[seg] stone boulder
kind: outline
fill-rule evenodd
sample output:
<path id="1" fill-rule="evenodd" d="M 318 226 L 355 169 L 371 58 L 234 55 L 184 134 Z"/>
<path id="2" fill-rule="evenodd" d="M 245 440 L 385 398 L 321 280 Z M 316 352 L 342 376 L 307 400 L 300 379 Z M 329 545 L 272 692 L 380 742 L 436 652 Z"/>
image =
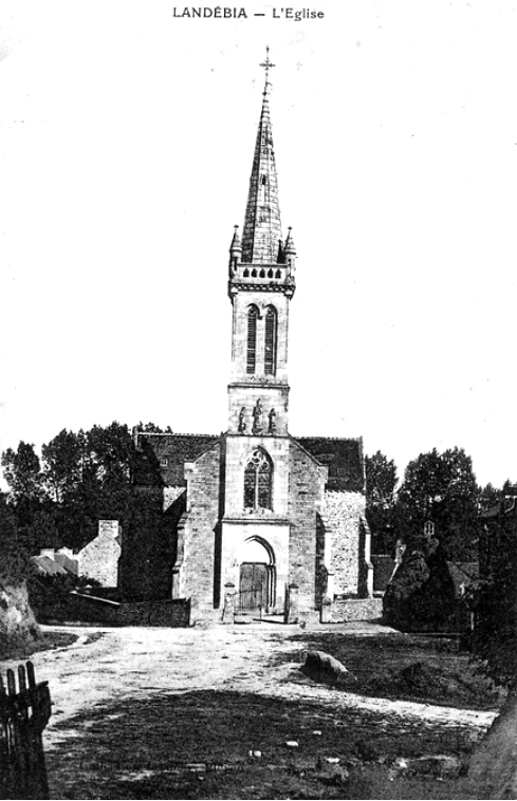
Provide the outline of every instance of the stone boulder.
<path id="1" fill-rule="evenodd" d="M 356 681 L 355 676 L 338 660 L 325 652 L 316 650 L 310 650 L 307 654 L 305 662 L 301 669 L 305 675 L 315 681 L 321 682 L 333 685 L 350 685 Z"/>

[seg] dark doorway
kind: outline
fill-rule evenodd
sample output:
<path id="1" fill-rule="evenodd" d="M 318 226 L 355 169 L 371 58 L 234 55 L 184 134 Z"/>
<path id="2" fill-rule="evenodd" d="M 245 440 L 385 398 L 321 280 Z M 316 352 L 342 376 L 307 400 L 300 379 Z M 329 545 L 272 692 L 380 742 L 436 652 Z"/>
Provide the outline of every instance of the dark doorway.
<path id="1" fill-rule="evenodd" d="M 267 611 L 269 595 L 269 572 L 268 567 L 265 563 L 249 562 L 241 563 L 240 574 L 240 606 L 242 610 L 257 612 L 260 610 Z"/>

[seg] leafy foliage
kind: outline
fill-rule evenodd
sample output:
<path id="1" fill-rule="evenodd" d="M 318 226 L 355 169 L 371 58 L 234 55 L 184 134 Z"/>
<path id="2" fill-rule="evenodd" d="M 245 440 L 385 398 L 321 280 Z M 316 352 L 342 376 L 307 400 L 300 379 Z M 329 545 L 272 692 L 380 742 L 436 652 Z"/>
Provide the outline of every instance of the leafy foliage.
<path id="1" fill-rule="evenodd" d="M 395 526 L 396 508 L 396 501 L 397 471 L 395 463 L 378 450 L 374 455 L 365 457 L 366 487 L 366 515 L 372 534 L 373 541 L 372 545 L 374 553 L 389 553 L 393 551 L 397 535 Z"/>
<path id="2" fill-rule="evenodd" d="M 15 501 L 22 498 L 34 501 L 40 500 L 43 494 L 42 476 L 39 458 L 34 450 L 34 446 L 21 441 L 16 451 L 9 448 L 2 455 L 1 463 L 4 471 L 4 475 Z"/>
<path id="3" fill-rule="evenodd" d="M 483 519 L 483 528 L 480 544 L 480 567 L 483 583 L 469 593 L 469 604 L 475 615 L 475 627 L 470 639 L 470 645 L 475 654 L 483 661 L 485 671 L 494 681 L 516 691 L 517 685 L 517 488 L 506 482 L 502 490 L 497 492 L 498 501 L 487 510 Z"/>
<path id="4" fill-rule="evenodd" d="M 130 498 L 130 465 L 132 449 L 131 435 L 126 425 L 115 422 L 106 427 L 95 426 L 89 431 L 72 432 L 64 429 L 48 443 L 43 444 L 41 462 L 32 445 L 20 442 L 17 450 L 7 449 L 2 456 L 4 474 L 10 489 L 9 500 L 14 519 L 18 542 L 23 541 L 29 553 L 35 553 L 42 547 L 67 547 L 79 549 L 96 536 L 99 519 L 118 519 L 124 528 L 128 521 Z"/>
<path id="5" fill-rule="evenodd" d="M 402 561 L 388 587 L 383 598 L 383 606 L 384 618 L 388 624 L 406 630 L 433 630 L 443 625 L 453 610 L 455 601 L 454 585 L 450 575 L 444 550 L 436 538 L 421 536 L 412 540 L 405 550 Z"/>
<path id="6" fill-rule="evenodd" d="M 439 539 L 449 558 L 463 560 L 477 558 L 479 495 L 479 488 L 473 471 L 471 458 L 465 454 L 464 449 L 452 448 L 439 455 L 436 449 L 420 456 L 408 464 L 397 498 L 397 518 L 400 535 L 407 543 L 422 533 L 425 520 L 432 520 L 435 525 L 435 535 Z"/>
<path id="7" fill-rule="evenodd" d="M 0 494 L 0 582 L 3 580 L 11 580 L 17 583 L 26 577 L 28 568 L 28 553 L 25 543 L 19 541 L 15 512 L 12 507 L 8 505 L 5 494 Z"/>

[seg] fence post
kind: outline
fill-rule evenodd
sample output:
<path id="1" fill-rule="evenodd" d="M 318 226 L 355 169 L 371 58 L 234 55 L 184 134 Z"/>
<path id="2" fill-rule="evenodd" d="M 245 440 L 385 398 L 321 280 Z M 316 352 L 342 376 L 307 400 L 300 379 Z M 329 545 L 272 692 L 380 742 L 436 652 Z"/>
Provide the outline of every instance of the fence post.
<path id="1" fill-rule="evenodd" d="M 231 582 L 225 583 L 225 589 L 222 624 L 229 625 L 234 623 L 235 615 L 235 600 L 236 596 L 235 589 L 235 585 Z"/>
<path id="2" fill-rule="evenodd" d="M 50 695 L 47 682 L 36 684 L 33 665 L 28 661 L 26 669 L 22 664 L 18 668 L 18 691 L 14 672 L 8 668 L 6 673 L 7 685 L 7 693 L 0 676 L 0 798 L 48 799 L 48 787 L 42 739 L 42 733 L 50 717 L 51 711 Z"/>
<path id="3" fill-rule="evenodd" d="M 298 585 L 293 583 L 286 587 L 286 592 L 284 614 L 284 624 L 291 624 L 298 623 L 299 612 L 298 607 Z"/>

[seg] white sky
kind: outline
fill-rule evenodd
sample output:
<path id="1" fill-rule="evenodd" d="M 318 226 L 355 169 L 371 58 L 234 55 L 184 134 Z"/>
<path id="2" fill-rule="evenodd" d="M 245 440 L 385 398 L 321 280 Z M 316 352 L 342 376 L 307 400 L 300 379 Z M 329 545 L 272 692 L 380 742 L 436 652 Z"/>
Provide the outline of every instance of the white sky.
<path id="1" fill-rule="evenodd" d="M 231 306 L 226 294 L 228 248 L 235 223 L 242 225 L 260 107 L 266 43 L 273 59 L 271 108 L 284 232 L 291 224 L 298 253 L 297 290 L 290 310 L 290 430 L 294 435 L 363 436 L 366 454 L 381 450 L 396 461 L 401 476 L 408 461 L 432 448 L 465 447 L 480 483 L 517 480 L 514 359 L 516 294 L 517 142 L 517 13 L 513 2 L 322 0 L 310 8 L 326 12 L 323 20 L 272 19 L 272 6 L 244 0 L 249 19 L 174 19 L 172 2 L 135 0 L 18 0 L 0 5 L 0 448 L 16 447 L 20 439 L 41 446 L 61 430 L 143 420 L 185 432 L 216 433 L 225 430 L 230 358 Z"/>

